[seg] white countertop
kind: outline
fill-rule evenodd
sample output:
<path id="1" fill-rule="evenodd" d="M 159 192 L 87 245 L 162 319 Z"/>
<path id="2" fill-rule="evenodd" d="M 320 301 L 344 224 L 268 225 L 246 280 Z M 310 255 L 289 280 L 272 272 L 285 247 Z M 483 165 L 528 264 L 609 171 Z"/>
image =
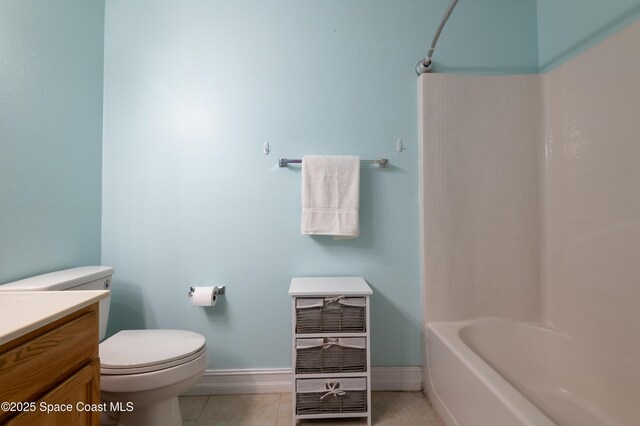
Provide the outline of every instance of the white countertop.
<path id="1" fill-rule="evenodd" d="M 372 291 L 366 282 L 362 277 L 293 277 L 289 289 L 289 295 L 294 296 L 335 296 L 339 295 L 352 296 L 362 296 L 371 295 Z"/>
<path id="2" fill-rule="evenodd" d="M 94 303 L 109 296 L 110 292 L 103 290 L 85 290 L 81 291 L 54 291 L 0 292 L 0 345 L 26 334 L 43 326 Z"/>

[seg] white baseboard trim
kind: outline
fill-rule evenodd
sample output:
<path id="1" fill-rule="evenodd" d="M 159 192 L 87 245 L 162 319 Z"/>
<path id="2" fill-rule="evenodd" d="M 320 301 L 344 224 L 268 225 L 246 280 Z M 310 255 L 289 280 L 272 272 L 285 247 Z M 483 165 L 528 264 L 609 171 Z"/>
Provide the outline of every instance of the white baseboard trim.
<path id="1" fill-rule="evenodd" d="M 207 370 L 199 381 L 190 389 L 184 395 L 213 395 L 236 394 L 273 393 L 282 393 L 291 391 L 291 369 L 245 369 L 241 370 Z"/>
<path id="2" fill-rule="evenodd" d="M 214 395 L 237 394 L 272 393 L 282 393 L 291 392 L 292 386 L 291 369 L 244 369 L 240 370 L 207 370 L 199 381 L 183 395 Z M 372 391 L 421 391 L 422 367 L 372 367 Z"/>
<path id="3" fill-rule="evenodd" d="M 422 388 L 422 368 L 415 366 L 413 367 L 372 367 L 372 391 L 420 391 Z"/>

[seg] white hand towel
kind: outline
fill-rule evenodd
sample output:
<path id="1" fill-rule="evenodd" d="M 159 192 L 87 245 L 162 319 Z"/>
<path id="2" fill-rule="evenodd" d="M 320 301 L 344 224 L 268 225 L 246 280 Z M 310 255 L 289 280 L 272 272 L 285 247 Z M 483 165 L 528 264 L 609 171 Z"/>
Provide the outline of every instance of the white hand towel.
<path id="1" fill-rule="evenodd" d="M 359 236 L 359 197 L 360 163 L 359 156 L 304 156 L 302 160 L 302 213 L 301 230 L 302 234 L 319 235 L 333 235 L 335 239 L 355 238 Z"/>

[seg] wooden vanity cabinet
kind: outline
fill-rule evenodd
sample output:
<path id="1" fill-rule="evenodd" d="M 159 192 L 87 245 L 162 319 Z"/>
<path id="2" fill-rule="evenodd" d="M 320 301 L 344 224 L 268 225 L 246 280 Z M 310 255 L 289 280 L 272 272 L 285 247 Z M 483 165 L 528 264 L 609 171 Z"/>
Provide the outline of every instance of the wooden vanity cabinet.
<path id="1" fill-rule="evenodd" d="M 0 411 L 0 424 L 19 425 L 100 425 L 100 413 L 96 410 L 90 410 L 85 404 L 100 404 L 100 368 L 98 354 L 98 302 L 79 310 L 0 346 L 0 402 L 34 403 L 24 411 Z M 47 413 L 45 407 L 51 408 L 51 412 Z M 79 402 L 83 409 L 77 410 Z"/>

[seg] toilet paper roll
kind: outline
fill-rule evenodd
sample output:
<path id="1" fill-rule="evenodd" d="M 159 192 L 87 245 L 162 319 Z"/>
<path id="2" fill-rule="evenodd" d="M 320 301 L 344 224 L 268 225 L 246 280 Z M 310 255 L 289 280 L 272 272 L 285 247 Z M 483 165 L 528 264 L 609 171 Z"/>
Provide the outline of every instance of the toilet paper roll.
<path id="1" fill-rule="evenodd" d="M 217 296 L 215 292 L 216 287 L 194 287 L 192 298 L 192 302 L 194 306 L 214 306 L 217 302 Z"/>

